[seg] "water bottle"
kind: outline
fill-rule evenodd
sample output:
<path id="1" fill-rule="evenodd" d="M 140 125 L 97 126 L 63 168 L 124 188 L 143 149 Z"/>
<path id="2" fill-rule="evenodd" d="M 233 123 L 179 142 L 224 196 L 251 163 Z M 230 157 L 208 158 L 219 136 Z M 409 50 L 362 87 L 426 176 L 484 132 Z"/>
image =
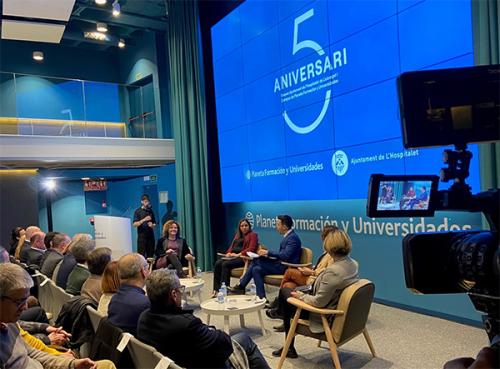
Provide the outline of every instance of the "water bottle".
<path id="1" fill-rule="evenodd" d="M 202 268 L 198 266 L 196 269 L 196 278 L 202 278 Z"/>
<path id="2" fill-rule="evenodd" d="M 251 283 L 249 293 L 252 299 L 252 300 L 256 300 L 256 287 L 254 283 Z"/>
<path id="3" fill-rule="evenodd" d="M 217 301 L 221 307 L 223 306 L 224 302 L 224 295 L 222 291 L 220 289 L 217 295 Z"/>
<path id="4" fill-rule="evenodd" d="M 226 282 L 222 282 L 222 284 L 220 290 L 223 294 L 225 299 L 227 296 L 227 287 L 225 283 Z"/>

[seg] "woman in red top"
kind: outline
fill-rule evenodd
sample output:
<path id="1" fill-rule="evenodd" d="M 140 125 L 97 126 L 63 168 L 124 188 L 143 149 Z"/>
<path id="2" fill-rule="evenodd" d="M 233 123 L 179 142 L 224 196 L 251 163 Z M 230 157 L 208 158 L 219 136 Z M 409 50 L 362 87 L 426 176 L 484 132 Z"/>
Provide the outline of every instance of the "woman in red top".
<path id="1" fill-rule="evenodd" d="M 239 256 L 247 256 L 247 251 L 256 252 L 258 245 L 258 235 L 252 231 L 251 225 L 247 219 L 241 219 L 239 222 L 235 236 L 230 246 L 226 252 L 226 257 L 231 258 L 232 259 L 219 259 L 214 266 L 214 282 L 213 286 L 214 296 L 220 288 L 223 281 L 229 288 L 230 282 L 231 270 L 235 268 L 242 267 L 244 266 L 244 260 Z"/>

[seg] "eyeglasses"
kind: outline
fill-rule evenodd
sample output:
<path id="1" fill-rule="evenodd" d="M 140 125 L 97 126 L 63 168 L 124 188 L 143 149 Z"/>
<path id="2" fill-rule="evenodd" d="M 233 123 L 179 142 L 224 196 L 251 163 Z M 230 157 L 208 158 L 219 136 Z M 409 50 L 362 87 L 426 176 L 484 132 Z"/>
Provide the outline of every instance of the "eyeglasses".
<path id="1" fill-rule="evenodd" d="M 3 296 L 1 297 L 10 301 L 16 305 L 18 309 L 25 305 L 26 304 L 29 297 L 30 296 L 20 299 L 16 300 L 8 296 Z"/>
<path id="2" fill-rule="evenodd" d="M 180 292 L 182 294 L 184 294 L 186 286 L 182 285 L 173 289 L 176 290 Z"/>

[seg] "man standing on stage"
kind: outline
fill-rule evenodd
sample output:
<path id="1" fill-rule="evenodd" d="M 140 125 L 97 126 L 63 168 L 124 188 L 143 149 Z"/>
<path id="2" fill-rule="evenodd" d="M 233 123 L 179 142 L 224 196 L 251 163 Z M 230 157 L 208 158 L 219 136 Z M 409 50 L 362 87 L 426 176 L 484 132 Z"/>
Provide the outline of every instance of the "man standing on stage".
<path id="1" fill-rule="evenodd" d="M 133 226 L 137 228 L 137 252 L 141 254 L 146 258 L 153 256 L 155 245 L 154 231 L 153 230 L 156 225 L 156 222 L 154 214 L 151 208 L 150 200 L 148 195 L 144 194 L 141 198 L 141 207 L 137 209 L 134 213 Z"/>

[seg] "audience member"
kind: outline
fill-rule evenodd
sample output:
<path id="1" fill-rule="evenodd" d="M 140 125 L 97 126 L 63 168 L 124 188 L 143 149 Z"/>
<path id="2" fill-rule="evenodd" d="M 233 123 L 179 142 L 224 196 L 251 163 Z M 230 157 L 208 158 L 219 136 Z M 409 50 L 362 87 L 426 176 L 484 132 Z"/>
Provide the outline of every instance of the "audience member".
<path id="1" fill-rule="evenodd" d="M 88 298 L 92 299 L 97 304 L 98 304 L 102 294 L 102 290 L 101 283 L 102 275 L 106 266 L 111 260 L 112 249 L 105 247 L 97 248 L 89 254 L 87 261 L 88 268 L 90 275 L 83 285 L 81 289 L 81 295 Z"/>
<path id="2" fill-rule="evenodd" d="M 120 278 L 118 272 L 118 261 L 112 261 L 108 263 L 103 273 L 101 283 L 102 295 L 99 301 L 98 308 L 97 310 L 104 315 L 108 315 L 108 306 L 111 299 L 118 290 L 120 286 Z"/>
<path id="3" fill-rule="evenodd" d="M 31 243 L 30 242 L 31 238 L 35 233 L 40 232 L 42 232 L 40 228 L 36 226 L 30 226 L 26 228 L 25 234 L 25 238 L 24 242 L 21 246 L 16 249 L 15 256 L 15 258 L 19 260 L 23 263 L 27 263 L 27 254 L 31 247 Z"/>
<path id="4" fill-rule="evenodd" d="M 186 240 L 180 237 L 180 226 L 174 219 L 166 222 L 163 228 L 163 237 L 158 240 L 155 251 L 156 260 L 155 263 L 157 269 L 166 267 L 175 269 L 179 277 L 182 278 L 187 277 L 182 267 L 187 267 L 190 260 L 194 259 Z"/>
<path id="5" fill-rule="evenodd" d="M 258 245 L 258 236 L 252 229 L 250 222 L 246 219 L 240 219 L 234 238 L 230 246 L 226 252 L 226 257 L 230 257 L 232 259 L 220 259 L 214 264 L 213 285 L 213 292 L 212 297 L 215 297 L 223 281 L 229 288 L 230 284 L 231 270 L 235 268 L 242 267 L 244 266 L 244 261 L 240 256 L 247 256 L 248 251 L 256 253 Z"/>
<path id="6" fill-rule="evenodd" d="M 32 279 L 27 272 L 18 265 L 9 263 L 0 265 L 0 367 L 4 369 L 25 368 L 31 369 L 54 368 L 97 369 L 114 368 L 114 365 L 110 361 L 94 362 L 88 358 L 82 359 L 77 359 L 66 356 L 54 356 L 36 349 L 26 344 L 21 337 L 19 327 L 16 323 L 21 313 L 26 307 L 26 302 L 29 296 L 29 291 L 33 284 Z"/>
<path id="7" fill-rule="evenodd" d="M 285 288 L 280 289 L 279 298 L 280 300 L 279 305 L 283 307 L 283 321 L 285 329 L 285 338 L 290 328 L 290 321 L 297 309 L 286 301 L 288 297 L 294 297 L 299 299 L 310 305 L 321 308 L 335 309 L 338 303 L 342 290 L 346 287 L 358 280 L 358 263 L 349 257 L 352 247 L 352 243 L 347 233 L 337 228 L 336 230 L 330 232 L 326 237 L 323 244 L 324 250 L 331 256 L 333 260 L 332 264 L 323 271 L 316 279 L 313 284 L 311 294 L 307 294 L 289 289 Z M 322 320 L 319 314 L 303 311 L 300 318 L 305 319 L 309 318 L 309 330 L 314 333 L 319 333 L 323 332 Z M 298 357 L 294 344 L 294 338 L 292 342 L 286 357 L 293 358 Z M 281 356 L 282 347 L 271 354 L 274 356 Z"/>
<path id="8" fill-rule="evenodd" d="M 9 263 L 10 261 L 9 253 L 8 253 L 6 249 L 1 246 L 0 247 L 0 264 L 5 263 Z"/>
<path id="9" fill-rule="evenodd" d="M 40 267 L 42 259 L 46 249 L 44 242 L 45 233 L 41 232 L 36 232 L 31 236 L 30 240 L 31 248 L 27 251 L 26 255 L 27 257 L 26 264 L 30 266 L 34 266 L 38 268 Z"/>
<path id="10" fill-rule="evenodd" d="M 231 289 L 232 292 L 239 293 L 244 293 L 246 285 L 253 279 L 255 283 L 258 297 L 262 299 L 266 297 L 264 286 L 264 276 L 271 274 L 283 274 L 286 268 L 281 262 L 283 261 L 296 264 L 300 262 L 301 248 L 301 240 L 292 228 L 293 226 L 293 221 L 291 217 L 287 215 L 278 215 L 276 223 L 276 229 L 283 236 L 278 253 L 268 250 L 258 249 L 259 258 L 253 260 L 248 270 L 242 277 L 238 285 Z"/>
<path id="11" fill-rule="evenodd" d="M 288 268 L 285 273 L 281 283 L 280 288 L 286 288 L 292 290 L 300 286 L 312 286 L 315 280 L 333 261 L 332 257 L 325 251 L 318 259 L 317 262 L 313 268 L 302 267 L 298 268 Z M 276 306 L 273 308 L 266 311 L 266 315 L 272 319 L 282 319 L 283 308 L 280 304 L 280 300 L 276 298 Z M 323 228 L 321 235 L 322 244 L 327 236 L 330 232 L 337 230 L 337 227 L 333 225 L 328 225 Z M 277 331 L 283 331 L 284 327 L 282 326 L 274 327 Z"/>
<path id="12" fill-rule="evenodd" d="M 88 257 L 91 252 L 95 249 L 95 241 L 81 239 L 73 245 L 71 251 L 77 263 L 71 272 L 68 277 L 66 288 L 66 292 L 73 295 L 79 295 L 83 284 L 87 279 L 90 275 L 87 264 Z"/>
<path id="13" fill-rule="evenodd" d="M 69 275 L 75 266 L 76 266 L 77 262 L 71 250 L 81 241 L 88 241 L 93 239 L 89 234 L 76 234 L 72 239 L 71 243 L 67 247 L 65 252 L 63 252 L 64 256 L 60 263 L 55 267 L 52 279 L 56 282 L 56 285 L 64 289 L 66 289 L 67 282 Z"/>
<path id="14" fill-rule="evenodd" d="M 131 253 L 123 256 L 118 260 L 118 271 L 120 278 L 120 286 L 117 292 L 111 299 L 108 310 L 108 318 L 109 322 L 125 331 L 135 335 L 140 314 L 145 310 L 151 306 L 149 300 L 145 295 L 144 287 L 145 281 L 149 274 L 149 265 L 143 256 L 138 253 Z"/>
<path id="15" fill-rule="evenodd" d="M 244 351 L 244 353 L 233 349 L 233 343 L 230 336 L 223 332 L 205 324 L 190 311 L 181 310 L 182 287 L 177 276 L 169 270 L 161 269 L 153 272 L 146 282 L 147 293 L 151 303 L 151 307 L 142 313 L 138 322 L 137 335 L 140 340 L 155 347 L 159 352 L 167 356 L 180 366 L 187 368 L 222 368 L 235 367 L 231 364 L 235 358 L 233 352 L 247 355 L 250 369 L 268 369 L 269 367 L 256 345 L 246 333 L 240 333 L 232 337 Z"/>
<path id="16" fill-rule="evenodd" d="M 56 233 L 53 237 L 49 244 L 50 248 L 46 251 L 42 260 L 41 269 L 41 273 L 45 275 L 50 278 L 52 278 L 53 273 L 57 265 L 64 257 L 63 253 L 67 246 L 72 240 L 66 235 L 61 233 Z M 47 240 L 47 237 L 44 239 Z"/>
<path id="17" fill-rule="evenodd" d="M 16 249 L 24 244 L 25 238 L 25 229 L 22 227 L 15 227 L 11 232 L 11 239 L 9 242 L 9 249 L 8 251 L 10 255 L 15 256 Z"/>

